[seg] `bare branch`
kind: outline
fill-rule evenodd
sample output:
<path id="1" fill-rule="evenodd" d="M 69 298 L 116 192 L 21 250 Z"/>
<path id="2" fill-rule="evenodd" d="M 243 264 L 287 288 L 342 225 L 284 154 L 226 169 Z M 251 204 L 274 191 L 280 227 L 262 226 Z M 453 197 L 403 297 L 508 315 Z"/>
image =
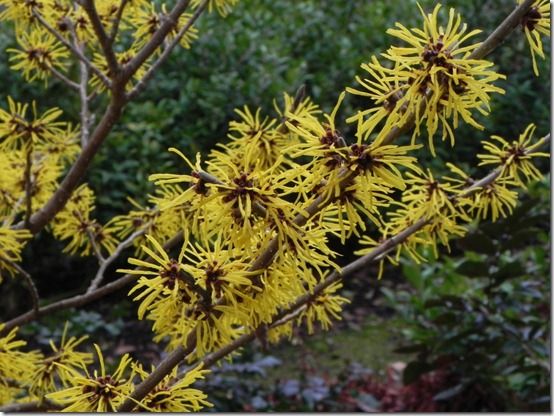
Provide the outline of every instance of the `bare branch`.
<path id="1" fill-rule="evenodd" d="M 164 50 L 161 54 L 148 70 L 143 77 L 127 95 L 128 100 L 135 98 L 139 94 L 143 91 L 147 83 L 159 68 L 167 59 L 173 50 L 179 43 L 182 38 L 206 9 L 209 0 L 204 0 L 200 6 L 198 7 L 193 15 L 181 29 L 172 41 L 167 44 Z"/>
<path id="2" fill-rule="evenodd" d="M 24 174 L 25 194 L 26 207 L 24 224 L 28 229 L 30 217 L 32 213 L 32 180 L 31 176 L 32 168 L 32 144 L 30 139 L 26 147 L 26 161 Z"/>
<path id="3" fill-rule="evenodd" d="M 38 291 L 30 274 L 27 272 L 20 266 L 15 262 L 8 259 L 1 259 L 15 269 L 24 279 L 27 287 L 31 295 L 32 302 L 33 306 L 33 312 L 38 314 L 39 306 L 39 296 Z"/>
<path id="4" fill-rule="evenodd" d="M 79 84 L 78 84 L 70 79 L 60 72 L 56 70 L 53 66 L 49 66 L 48 68 L 52 75 L 60 80 L 66 84 L 70 88 L 78 91 L 79 89 Z"/>
<path id="5" fill-rule="evenodd" d="M 81 146 L 84 147 L 87 145 L 90 133 L 90 129 L 91 119 L 89 107 L 89 98 L 87 90 L 88 81 L 89 77 L 88 68 L 83 62 L 80 62 L 80 82 L 78 88 L 81 106 L 80 114 L 81 126 Z"/>
<path id="6" fill-rule="evenodd" d="M 0 412 L 4 413 L 27 412 L 40 412 L 61 410 L 63 408 L 61 406 L 47 399 L 43 398 L 39 401 L 30 402 L 14 403 L 0 406 Z"/>
<path id="7" fill-rule="evenodd" d="M 100 248 L 97 243 L 96 238 L 92 230 L 87 226 L 87 234 L 89 238 L 93 251 L 98 260 L 100 266 L 103 262 L 105 262 L 105 259 L 102 254 Z"/>
<path id="8" fill-rule="evenodd" d="M 8 332 L 15 327 L 25 324 L 41 317 L 57 311 L 73 307 L 77 307 L 85 305 L 121 289 L 136 280 L 136 275 L 130 274 L 126 274 L 118 279 L 95 290 L 89 293 L 85 293 L 61 300 L 39 308 L 38 311 L 31 310 L 16 317 L 6 322 L 4 326 L 0 332 L 0 336 Z M 182 242 L 183 237 L 183 233 L 178 233 L 163 245 L 164 249 L 169 250 Z"/>
<path id="9" fill-rule="evenodd" d="M 88 294 L 92 292 L 97 289 L 102 282 L 104 278 L 104 274 L 107 267 L 117 259 L 123 250 L 132 245 L 136 238 L 142 235 L 147 231 L 148 224 L 143 228 L 136 231 L 130 235 L 127 239 L 120 243 L 112 254 L 108 258 L 100 260 L 100 265 L 95 277 L 86 292 Z"/>
<path id="10" fill-rule="evenodd" d="M 81 0 L 81 5 L 89 17 L 96 35 L 98 39 L 104 55 L 106 59 L 111 76 L 113 78 L 117 77 L 120 70 L 120 66 L 117 61 L 116 57 L 112 48 L 112 43 L 107 35 L 99 16 L 93 0 Z"/>
<path id="11" fill-rule="evenodd" d="M 532 6 L 535 0 L 524 0 L 522 3 L 515 7 L 511 14 L 493 31 L 481 45 L 470 54 L 469 59 L 481 59 L 486 56 L 502 43 L 520 23 L 522 19 Z"/>
<path id="12" fill-rule="evenodd" d="M 124 10 L 128 2 L 128 0 L 121 0 L 119 8 L 118 8 L 116 16 L 112 25 L 111 33 L 110 33 L 109 37 L 110 45 L 114 43 L 117 36 L 120 24 Z"/>
<path id="13" fill-rule="evenodd" d="M 86 171 L 94 156 L 105 139 L 120 116 L 124 105 L 123 92 L 112 93 L 110 103 L 106 109 L 100 121 L 94 130 L 88 142 L 81 152 L 69 171 L 60 184 L 58 188 L 45 205 L 31 216 L 28 229 L 35 234 L 39 231 L 63 208 Z"/>

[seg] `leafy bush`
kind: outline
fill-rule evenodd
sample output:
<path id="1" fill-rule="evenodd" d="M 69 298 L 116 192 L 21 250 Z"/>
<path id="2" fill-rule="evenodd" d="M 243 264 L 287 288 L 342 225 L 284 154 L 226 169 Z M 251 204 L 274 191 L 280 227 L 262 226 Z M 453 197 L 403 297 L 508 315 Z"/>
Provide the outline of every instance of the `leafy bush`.
<path id="1" fill-rule="evenodd" d="M 485 223 L 477 224 L 473 232 L 457 242 L 454 253 L 437 263 L 416 266 L 407 261 L 402 270 L 411 287 L 401 291 L 384 290 L 393 308 L 410 326 L 403 331 L 407 344 L 396 351 L 417 354 L 404 371 L 404 383 L 410 384 L 429 371 L 447 371 L 451 376 L 450 384 L 434 397 L 447 409 L 453 411 L 545 411 L 550 408 L 550 314 L 549 295 L 550 291 L 549 216 L 549 181 L 535 184 L 511 218 L 493 224 Z"/>

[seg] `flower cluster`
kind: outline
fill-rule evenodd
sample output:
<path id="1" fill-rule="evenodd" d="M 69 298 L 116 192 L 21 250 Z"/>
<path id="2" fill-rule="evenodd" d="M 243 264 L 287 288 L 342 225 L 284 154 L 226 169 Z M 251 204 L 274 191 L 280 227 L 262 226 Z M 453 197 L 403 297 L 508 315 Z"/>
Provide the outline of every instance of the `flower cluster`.
<path id="1" fill-rule="evenodd" d="M 524 33 L 529 44 L 532 58 L 534 72 L 537 77 L 539 74 L 536 58 L 536 54 L 543 59 L 545 59 L 542 43 L 541 35 L 549 37 L 550 35 L 550 2 L 547 0 L 536 0 L 530 9 L 521 20 L 521 28 Z M 518 3 L 521 4 L 523 0 L 518 0 Z"/>
<path id="2" fill-rule="evenodd" d="M 94 58 L 91 63 L 108 79 L 113 77 L 100 43 L 95 32 L 94 22 L 88 10 L 80 3 L 52 0 L 0 0 L 0 21 L 12 21 L 15 25 L 17 47 L 8 49 L 10 55 L 11 68 L 21 73 L 27 81 L 42 80 L 46 82 L 51 76 L 67 78 L 71 71 L 72 61 L 67 43 L 82 51 L 88 51 Z M 113 44 L 118 43 L 117 62 L 123 66 L 136 56 L 151 39 L 163 23 L 170 18 L 167 4 L 142 0 L 124 1 L 116 0 L 105 0 L 94 3 L 95 14 L 106 34 L 114 34 Z M 187 50 L 197 37 L 197 29 L 190 25 L 191 13 L 183 13 L 165 39 L 169 42 L 181 33 L 182 28 L 185 32 L 178 43 Z M 208 10 L 216 9 L 222 16 L 226 16 L 238 2 L 238 0 L 209 0 Z M 137 81 L 143 77 L 149 64 L 164 50 L 160 46 L 149 58 L 147 63 L 143 65 L 134 73 L 133 78 Z M 97 73 L 92 73 L 89 82 L 89 87 L 99 92 L 105 90 L 106 86 Z M 201 1 L 193 0 L 191 4 L 192 11 L 201 6 Z M 132 88 L 129 82 L 126 87 Z"/>
<path id="3" fill-rule="evenodd" d="M 136 400 L 132 392 L 152 374 L 126 353 L 112 367 L 97 344 L 95 364 L 90 353 L 78 350 L 87 338 L 67 337 L 67 326 L 59 343 L 51 342 L 50 353 L 20 351 L 26 343 L 16 340 L 16 328 L 0 338 L 0 404 L 25 400 L 48 401 L 68 412 L 116 411 L 132 402 L 137 410 L 183 412 L 211 406 L 205 394 L 191 386 L 205 375 L 206 355 L 255 334 L 272 343 L 291 335 L 296 326 L 305 325 L 310 334 L 318 327 L 327 330 L 349 300 L 339 294 L 346 269 L 331 244 L 332 238 L 344 243 L 354 235 L 363 247 L 355 253 L 381 262 L 381 273 L 386 260 L 396 265 L 403 254 L 423 262 L 423 249 L 438 255 L 440 245 L 449 249 L 450 239 L 464 235 L 470 222 L 507 216 L 517 203 L 517 188 L 543 176 L 533 163 L 547 139 L 533 140 L 534 124 L 511 142 L 495 135 L 485 143 L 480 165 L 494 165 L 494 171 L 479 181 L 454 164 L 447 164 L 450 174 L 442 175 L 420 166 L 414 152 L 424 146 L 414 143 L 425 126 L 429 140 L 429 151 L 434 155 L 433 137 L 442 126 L 442 139 L 455 144 L 455 131 L 461 120 L 478 129 L 483 129 L 474 114 L 488 115 L 492 94 L 505 92 L 493 83 L 505 77 L 492 70 L 493 63 L 479 58 L 479 44 L 470 42 L 480 31 L 469 30 L 452 8 L 445 26 L 439 23 L 440 4 L 430 14 L 422 11 L 423 27 L 409 29 L 398 23 L 387 32 L 402 42 L 361 66 L 368 78 L 356 77 L 359 87 L 341 92 L 331 112 L 324 111 L 300 90 L 295 97 L 285 94 L 273 116 L 247 106 L 236 110 L 237 118 L 229 123 L 228 143 L 220 145 L 204 158 L 198 154 L 193 162 L 177 148 L 169 149 L 184 162 L 184 171 L 150 175 L 155 188 L 144 207 L 130 198 L 133 209 L 102 224 L 93 217 L 96 196 L 86 183 L 78 186 L 48 226 L 54 237 L 67 242 L 65 252 L 98 256 L 100 273 L 126 248 L 134 244 L 135 255 L 127 261 L 133 268 L 117 270 L 135 280 L 128 294 L 138 305 L 138 318 L 151 321 L 155 341 L 181 353 L 188 363 L 198 361 L 188 369 L 176 367 L 163 374 L 152 389 Z M 193 0 L 185 4 L 193 9 L 176 19 L 164 42 L 132 71 L 116 97 L 118 76 L 137 62 L 173 16 L 164 3 L 141 0 L 68 3 L 56 0 L 0 0 L 0 20 L 14 21 L 19 46 L 10 50 L 12 67 L 30 81 L 56 76 L 78 89 L 84 103 L 97 94 L 114 93 L 110 105 L 129 98 L 151 74 L 159 62 L 154 63 L 177 43 L 188 49 L 197 36 L 193 18 L 205 7 L 226 15 L 239 0 Z M 34 212 L 50 200 L 60 185 L 61 174 L 79 153 L 78 135 L 86 145 L 90 119 L 85 115 L 79 128 L 61 120 L 63 114 L 57 107 L 40 114 L 35 106 L 8 99 L 8 109 L 0 109 L 0 269 L 11 275 L 24 272 L 18 265 Z M 521 23 L 531 46 L 536 73 L 535 54 L 544 57 L 539 33 L 547 34 L 549 10 L 543 0 L 537 0 Z M 79 57 L 84 75 L 79 86 L 67 78 L 75 51 L 89 54 L 93 59 Z M 348 92 L 370 100 L 354 114 L 341 114 Z M 393 143 L 399 132 L 413 128 L 412 144 Z M 342 124 L 342 116 L 355 127 L 355 140 L 351 140 Z M 118 46 L 106 54 L 106 43 Z M 95 291 L 96 277 L 88 289 Z M 111 123 L 109 111 L 103 122 Z"/>
<path id="4" fill-rule="evenodd" d="M 367 97 L 375 104 L 351 117 L 349 122 L 357 122 L 359 140 L 368 138 L 380 126 L 376 141 L 384 140 L 395 126 L 401 126 L 410 120 L 416 122 L 412 140 L 420 135 L 420 128 L 424 123 L 428 132 L 430 152 L 434 154 L 433 136 L 442 124 L 442 140 L 449 138 L 454 145 L 454 130 L 458 127 L 460 119 L 478 129 L 484 128 L 473 118 L 473 112 L 488 114 L 491 93 L 504 93 L 501 88 L 494 86 L 493 82 L 504 77 L 490 68 L 494 65 L 489 61 L 473 58 L 472 53 L 479 47 L 479 43 L 467 43 L 472 38 L 478 34 L 479 30 L 467 31 L 467 26 L 461 22 L 461 17 L 451 8 L 446 26 L 439 25 L 440 4 L 430 13 L 426 13 L 420 8 L 424 21 L 423 30 L 417 28 L 409 29 L 399 23 L 387 33 L 403 41 L 406 45 L 390 47 L 382 56 L 389 62 L 384 65 L 375 57 L 361 67 L 369 74 L 369 78 L 356 78 L 363 89 L 348 88 L 347 92 Z"/>
<path id="5" fill-rule="evenodd" d="M 78 349 L 88 337 L 67 337 L 68 325 L 66 324 L 59 345 L 50 341 L 51 351 L 47 356 L 37 351 L 26 352 L 21 350 L 27 343 L 16 339 L 17 328 L 13 329 L 0 339 L 0 405 L 25 400 L 49 400 L 65 411 L 88 412 L 99 412 L 114 411 L 129 395 L 136 385 L 149 374 L 142 369 L 141 363 L 135 361 L 127 354 L 122 357 L 113 371 L 109 371 L 102 352 L 96 343 L 97 364 L 93 364 L 92 354 Z M 203 378 L 208 371 L 197 367 L 178 374 L 177 368 L 157 385 L 153 391 L 138 404 L 142 409 L 149 411 L 171 411 L 175 412 L 196 411 L 210 405 L 205 394 L 190 386 L 197 380 Z M 4 328 L 0 324 L 0 331 Z"/>
<path id="6" fill-rule="evenodd" d="M 489 219 L 493 221 L 509 215 L 516 206 L 518 195 L 515 188 L 524 187 L 530 182 L 542 178 L 540 171 L 532 164 L 535 157 L 549 157 L 548 153 L 538 151 L 545 143 L 546 137 L 534 141 L 532 136 L 536 127 L 531 123 L 517 139 L 509 142 L 498 136 L 492 136 L 493 141 L 482 143 L 486 153 L 477 155 L 482 161 L 479 165 L 495 165 L 496 169 L 490 174 L 486 181 L 477 181 L 459 167 L 452 164 L 446 164 L 452 173 L 437 180 L 430 171 L 425 175 L 417 176 L 409 173 L 409 186 L 402 194 L 402 200 L 397 203 L 398 209 L 390 212 L 390 217 L 383 229 L 379 230 L 380 237 L 376 239 L 366 234 L 360 241 L 365 247 L 356 252 L 360 255 L 368 254 L 382 242 L 396 235 L 419 221 L 423 221 L 423 226 L 396 247 L 396 255 L 387 257 L 393 264 L 397 264 L 401 254 L 406 254 L 417 262 L 424 261 L 421 248 L 429 246 L 438 257 L 438 243 L 448 247 L 449 238 L 463 236 L 467 231 L 466 225 L 477 219 Z"/>

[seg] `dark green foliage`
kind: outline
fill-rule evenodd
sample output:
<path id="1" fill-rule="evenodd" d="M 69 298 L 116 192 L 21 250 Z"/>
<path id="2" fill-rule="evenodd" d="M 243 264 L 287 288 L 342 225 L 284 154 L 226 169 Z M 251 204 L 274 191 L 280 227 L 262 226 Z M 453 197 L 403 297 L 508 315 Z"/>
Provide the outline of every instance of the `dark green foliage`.
<path id="1" fill-rule="evenodd" d="M 404 274 L 411 286 L 408 290 L 384 291 L 397 313 L 404 318 L 409 328 L 403 331 L 406 341 L 397 351 L 415 353 L 404 374 L 404 381 L 409 384 L 431 370 L 445 369 L 455 376 L 454 381 L 434 399 L 444 401 L 446 408 L 456 411 L 546 411 L 550 405 L 550 315 L 549 200 L 549 181 L 533 185 L 512 217 L 495 223 L 483 223 L 466 237 L 456 242 L 453 255 L 423 266 L 416 266 L 406 261 L 403 268 Z"/>

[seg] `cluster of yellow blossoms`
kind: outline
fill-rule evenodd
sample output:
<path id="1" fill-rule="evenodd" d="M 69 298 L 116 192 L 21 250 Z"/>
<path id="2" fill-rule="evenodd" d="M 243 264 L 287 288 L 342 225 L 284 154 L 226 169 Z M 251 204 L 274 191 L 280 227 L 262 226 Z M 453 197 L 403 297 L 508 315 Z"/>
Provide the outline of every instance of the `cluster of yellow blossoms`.
<path id="1" fill-rule="evenodd" d="M 147 374 L 139 362 L 132 360 L 128 354 L 122 356 L 114 371 L 107 371 L 103 355 L 98 345 L 94 345 L 97 355 L 97 368 L 89 373 L 89 366 L 94 363 L 92 353 L 79 351 L 78 348 L 88 337 L 67 337 L 67 324 L 58 346 L 50 340 L 51 353 L 45 355 L 38 351 L 23 352 L 19 349 L 27 344 L 23 341 L 15 340 L 16 329 L 11 330 L 7 335 L 0 339 L 0 403 L 12 403 L 14 398 L 21 397 L 20 403 L 49 400 L 65 411 L 113 412 L 126 399 L 136 384 L 143 380 Z M 185 376 L 178 378 L 175 369 L 173 373 L 160 382 L 148 396 L 138 404 L 142 410 L 160 412 L 198 411 L 206 406 L 211 406 L 205 394 L 189 386 L 209 372 L 198 367 L 188 370 Z"/>
<path id="2" fill-rule="evenodd" d="M 129 263 L 137 268 L 119 270 L 138 277 L 129 294 L 138 304 L 138 318 L 151 321 L 155 339 L 170 350 L 192 346 L 187 356 L 188 362 L 201 361 L 206 355 L 233 342 L 243 335 L 264 329 L 269 343 L 291 336 L 295 326 L 306 325 L 310 334 L 317 325 L 326 330 L 348 300 L 340 295 L 341 283 L 324 284 L 329 275 L 341 272 L 329 240 L 357 237 L 363 248 L 356 253 L 365 256 L 386 241 L 396 244 L 377 259 L 397 263 L 402 253 L 423 262 L 422 248 L 429 247 L 438 255 L 438 245 L 448 246 L 450 238 L 462 236 L 471 220 L 505 217 L 517 203 L 516 188 L 541 177 L 531 160 L 546 155 L 538 150 L 546 139 L 534 141 L 532 124 L 512 143 L 494 135 L 485 145 L 480 164 L 496 166 L 488 181 L 478 181 L 453 164 L 447 164 L 452 174 L 440 178 L 420 166 L 413 152 L 423 146 L 414 142 L 424 126 L 434 155 L 433 136 L 442 125 L 442 138 L 454 142 L 454 131 L 461 121 L 482 130 L 473 113 L 488 114 L 491 94 L 505 92 L 492 83 L 504 77 L 492 69 L 493 64 L 478 56 L 479 43 L 468 43 L 479 31 L 468 31 L 458 15 L 450 9 L 446 26 L 439 25 L 439 5 L 430 13 L 423 12 L 423 28 L 408 29 L 398 23 L 388 33 L 404 43 L 381 54 L 386 63 L 373 56 L 362 68 L 370 75 L 356 78 L 361 87 L 345 89 L 330 113 L 323 112 L 309 97 L 285 95 L 273 118 L 248 107 L 236 110 L 238 118 L 229 124 L 228 143 L 220 146 L 203 159 L 199 154 L 193 162 L 177 149 L 169 149 L 183 160 L 187 173 L 151 175 L 157 189 L 144 208 L 131 200 L 135 209 L 102 225 L 92 217 L 95 193 L 85 184 L 80 186 L 49 226 L 55 238 L 67 241 L 66 251 L 83 255 L 114 254 L 129 237 L 136 250 Z M 55 108 L 40 115 L 35 108 L 9 100 L 7 110 L 0 110 L 0 264 L 0 269 L 15 275 L 25 240 L 31 235 L 12 224 L 23 222 L 48 200 L 57 187 L 60 175 L 80 150 L 79 129 L 59 120 L 62 112 Z M 115 411 L 150 372 L 125 354 L 114 371 L 107 371 L 99 346 L 96 366 L 90 353 L 76 351 L 85 339 L 63 336 L 60 345 L 52 344 L 52 354 L 19 351 L 25 343 L 15 340 L 15 329 L 0 339 L 0 403 L 46 399 L 67 411 Z M 93 53 L 92 65 L 110 79 L 108 61 L 96 39 L 88 14 L 74 2 L 55 0 L 0 0 L 0 19 L 14 20 L 20 48 L 11 51 L 13 67 L 29 80 L 46 78 L 66 71 L 70 63 L 64 39 Z M 129 34 L 127 48 L 115 56 L 123 64 L 130 61 L 168 17 L 165 5 L 144 0 L 130 0 L 122 11 L 118 0 L 97 2 L 97 15 L 109 34 L 115 21 Z M 210 405 L 205 394 L 189 386 L 206 373 L 199 364 L 182 374 L 175 368 L 136 404 L 137 408 L 154 411 L 191 411 Z M 345 119 L 356 124 L 356 140 L 351 140 L 339 131 L 341 105 L 349 93 L 371 99 L 367 106 Z M 544 34 L 546 13 L 542 0 L 529 13 L 523 26 L 534 54 L 543 55 L 535 29 Z M 191 7 L 214 9 L 224 16 L 238 0 L 192 0 Z M 410 145 L 392 144 L 396 129 L 414 122 L 414 131 Z M 274 320 L 303 296 L 307 301 L 288 319 Z M 100 93 L 105 89 L 101 76 L 93 74 L 88 85 Z M 174 39 L 192 15 L 182 15 L 168 39 Z M 176 251 L 164 248 L 162 243 L 181 235 L 183 241 Z M 198 34 L 192 29 L 179 42 L 187 49 Z M 417 224 L 417 230 L 396 243 L 395 236 Z M 134 75 L 136 82 L 145 75 L 148 61 Z M 59 40 L 49 28 L 63 35 Z"/>

